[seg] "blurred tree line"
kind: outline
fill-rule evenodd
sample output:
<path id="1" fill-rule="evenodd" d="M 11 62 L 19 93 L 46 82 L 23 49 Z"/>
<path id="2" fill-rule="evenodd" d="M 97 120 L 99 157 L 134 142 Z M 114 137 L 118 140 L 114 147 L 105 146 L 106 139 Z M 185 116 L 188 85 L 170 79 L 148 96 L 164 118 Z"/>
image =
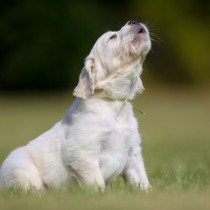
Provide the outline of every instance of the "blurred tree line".
<path id="1" fill-rule="evenodd" d="M 170 1 L 164 0 L 126 0 L 118 1 L 102 0 L 8 0 L 2 0 L 0 10 L 0 89 L 44 89 L 74 87 L 78 81 L 78 76 L 83 66 L 83 60 L 88 54 L 97 38 L 107 30 L 118 30 L 128 19 L 136 19 L 147 24 L 150 29 L 153 42 L 153 50 L 149 55 L 146 61 L 147 69 L 154 77 L 162 79 L 172 82 L 185 82 L 198 83 L 210 81 L 210 26 L 210 5 L 209 1 L 199 0 Z"/>

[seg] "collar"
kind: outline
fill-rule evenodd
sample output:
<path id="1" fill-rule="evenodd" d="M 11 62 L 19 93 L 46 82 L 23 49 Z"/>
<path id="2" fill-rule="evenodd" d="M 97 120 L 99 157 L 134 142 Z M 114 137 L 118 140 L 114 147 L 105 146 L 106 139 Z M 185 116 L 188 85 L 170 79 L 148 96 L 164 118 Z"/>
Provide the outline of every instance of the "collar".
<path id="1" fill-rule="evenodd" d="M 101 100 L 115 102 L 115 101 L 125 103 L 129 102 L 130 103 L 131 103 L 135 110 L 140 113 L 144 115 L 145 115 L 145 112 L 141 111 L 138 107 L 136 107 L 133 101 L 128 99 L 112 99 L 104 97 L 105 98 L 100 98 Z"/>
<path id="2" fill-rule="evenodd" d="M 105 98 L 100 98 L 101 100 L 108 101 L 114 101 L 126 103 L 127 102 L 131 102 L 131 100 L 127 99 L 112 99 L 104 97 Z"/>

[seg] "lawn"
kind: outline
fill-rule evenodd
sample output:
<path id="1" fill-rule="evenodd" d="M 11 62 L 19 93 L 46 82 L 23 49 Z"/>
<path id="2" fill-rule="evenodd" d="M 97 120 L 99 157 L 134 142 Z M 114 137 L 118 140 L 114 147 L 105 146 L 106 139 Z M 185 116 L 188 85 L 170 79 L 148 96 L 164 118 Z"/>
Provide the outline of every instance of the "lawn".
<path id="1" fill-rule="evenodd" d="M 89 189 L 79 189 L 71 188 L 57 191 L 53 190 L 49 190 L 41 195 L 31 193 L 25 194 L 19 191 L 15 192 L 8 192 L 0 191 L 0 210 L 13 209 L 47 209 L 93 209 L 158 209 L 169 210 L 178 209 L 201 210 L 210 209 L 210 108 L 210 87 L 154 87 L 147 88 L 143 95 L 137 97 L 134 103 L 140 109 L 144 111 L 146 115 L 135 112 L 139 122 L 139 128 L 143 141 L 143 154 L 148 175 L 153 188 L 151 193 L 139 192 L 124 184 L 121 178 L 117 179 L 112 185 L 108 186 L 104 194 L 99 193 L 97 194 Z M 0 164 L 4 160 L 10 151 L 17 147 L 25 144 L 46 130 L 63 117 L 73 100 L 71 91 L 67 92 L 35 93 L 0 93 Z"/>

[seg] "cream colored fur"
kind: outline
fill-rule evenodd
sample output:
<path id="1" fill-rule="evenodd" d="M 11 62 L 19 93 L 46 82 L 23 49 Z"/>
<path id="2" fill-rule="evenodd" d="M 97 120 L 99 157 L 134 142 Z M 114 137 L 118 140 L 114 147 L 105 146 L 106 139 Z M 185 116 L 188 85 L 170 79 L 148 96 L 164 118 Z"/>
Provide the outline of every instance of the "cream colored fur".
<path id="1" fill-rule="evenodd" d="M 118 31 L 111 31 L 104 34 L 97 40 L 90 53 L 86 59 L 84 67 L 80 75 L 78 86 L 74 89 L 74 95 L 77 97 L 73 104 L 64 118 L 53 127 L 42 135 L 31 141 L 27 145 L 12 151 L 3 163 L 0 170 L 0 187 L 10 189 L 20 187 L 27 191 L 32 187 L 38 190 L 48 187 L 53 187 L 58 188 L 63 186 L 78 185 L 82 187 L 91 186 L 104 190 L 106 184 L 111 182 L 115 178 L 120 175 L 124 177 L 126 181 L 147 191 L 150 186 L 146 173 L 140 147 L 141 139 L 138 130 L 138 125 L 130 103 L 124 103 L 114 99 L 134 99 L 137 93 L 141 94 L 144 89 L 140 76 L 144 59 L 151 46 L 148 30 L 143 24 L 127 24 Z M 142 26 L 145 33 L 138 33 Z M 109 98 L 108 102 L 102 98 Z"/>

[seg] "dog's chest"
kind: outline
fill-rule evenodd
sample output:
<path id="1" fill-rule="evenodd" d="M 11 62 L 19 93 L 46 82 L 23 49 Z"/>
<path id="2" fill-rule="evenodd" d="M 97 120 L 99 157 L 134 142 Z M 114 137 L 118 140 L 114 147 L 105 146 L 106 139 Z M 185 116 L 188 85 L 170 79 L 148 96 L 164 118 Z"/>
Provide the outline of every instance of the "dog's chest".
<path id="1" fill-rule="evenodd" d="M 125 121 L 124 119 L 118 119 L 110 128 L 109 133 L 106 137 L 101 143 L 101 150 L 99 156 L 99 164 L 104 180 L 107 182 L 111 181 L 114 177 L 118 176 L 122 171 L 125 165 L 127 160 L 130 147 L 130 139 L 132 135 L 132 130 L 129 121 Z"/>

